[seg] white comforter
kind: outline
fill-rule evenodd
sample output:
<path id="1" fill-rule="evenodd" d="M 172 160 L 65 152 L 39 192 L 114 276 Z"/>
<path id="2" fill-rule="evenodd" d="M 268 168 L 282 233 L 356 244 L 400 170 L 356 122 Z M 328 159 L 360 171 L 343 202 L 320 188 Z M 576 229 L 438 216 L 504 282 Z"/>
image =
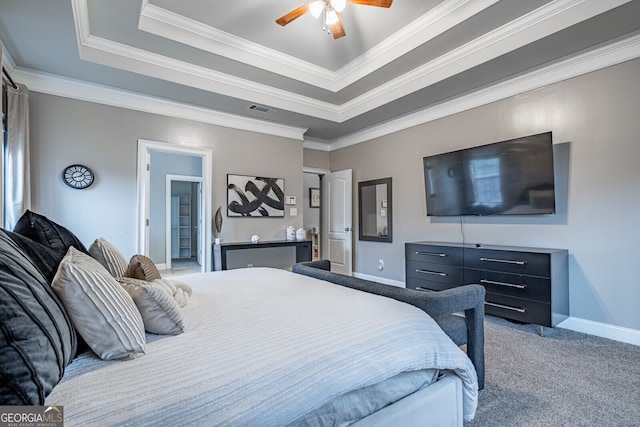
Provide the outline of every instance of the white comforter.
<path id="1" fill-rule="evenodd" d="M 285 425 L 343 393 L 384 380 L 404 371 L 431 368 L 454 370 L 464 382 L 464 419 L 473 418 L 477 403 L 477 380 L 475 370 L 467 357 L 424 312 L 410 305 L 282 270 L 255 268 L 183 276 L 179 279 L 193 287 L 193 294 L 184 310 L 186 331 L 178 336 L 147 335 L 148 343 L 145 356 L 131 361 L 101 361 L 89 352 L 77 358 L 68 368 L 63 379 L 46 400 L 47 405 L 64 405 L 65 425 L 192 425 L 279 426 Z"/>

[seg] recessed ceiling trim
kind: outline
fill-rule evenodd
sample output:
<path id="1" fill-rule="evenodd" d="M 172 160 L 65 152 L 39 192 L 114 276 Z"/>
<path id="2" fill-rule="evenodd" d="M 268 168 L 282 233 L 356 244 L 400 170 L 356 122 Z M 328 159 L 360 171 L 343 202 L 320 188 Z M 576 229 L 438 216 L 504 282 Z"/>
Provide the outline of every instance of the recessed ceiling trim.
<path id="1" fill-rule="evenodd" d="M 246 99 L 281 109 L 340 123 L 407 95 L 465 70 L 486 62 L 511 50 L 525 45 L 581 21 L 626 3 L 632 0 L 555 0 L 446 54 L 341 105 L 332 104 L 187 63 L 90 35 L 81 40 L 82 33 L 78 32 L 80 58 L 110 66 L 241 99 Z M 89 21 L 85 10 L 82 6 L 75 10 L 76 3 L 86 4 L 86 0 L 73 0 L 75 19 Z M 86 28 L 88 24 L 76 24 L 77 28 Z"/>
<path id="2" fill-rule="evenodd" d="M 144 112 L 200 122 L 218 126 L 278 136 L 302 141 L 307 128 L 280 124 L 217 111 L 176 102 L 104 86 L 42 73 L 18 69 L 14 69 L 10 72 L 22 83 L 26 84 L 30 91 L 90 102 Z"/>
<path id="3" fill-rule="evenodd" d="M 505 81 L 437 105 L 404 116 L 334 140 L 330 144 L 330 151 L 341 149 L 387 135 L 497 101 L 579 76 L 628 61 L 640 58 L 640 33 L 627 38 L 586 52 L 552 64 L 537 70 L 523 74 Z"/>
<path id="4" fill-rule="evenodd" d="M 597 0 L 557 0 L 541 7 L 435 59 L 417 68 L 341 105 L 340 110 L 341 122 L 350 119 L 436 83 L 461 72 L 500 56 L 508 52 L 540 39 L 617 6 L 626 3 L 631 0 L 610 1 L 606 3 Z"/>
<path id="5" fill-rule="evenodd" d="M 446 0 L 396 33 L 335 72 L 225 32 L 152 4 L 143 0 L 138 29 L 172 40 L 271 72 L 331 91 L 336 93 L 402 56 L 499 1 L 500 0 Z"/>
<path id="6" fill-rule="evenodd" d="M 184 62 L 91 35 L 83 41 L 79 49 L 81 59 L 120 69 L 125 70 L 208 91 L 242 99 L 249 99 L 255 102 L 336 122 L 340 120 L 335 105 L 279 89 Z"/>
<path id="7" fill-rule="evenodd" d="M 190 46 L 271 72 L 328 90 L 336 92 L 335 73 L 331 71 L 294 57 L 238 37 L 149 3 L 144 0 L 139 21 L 139 29 L 168 39 L 177 41 Z"/>
<path id="8" fill-rule="evenodd" d="M 401 56 L 422 45 L 439 35 L 449 30 L 483 10 L 498 2 L 500 0 L 449 0 L 441 3 L 433 9 L 411 23 L 371 49 L 367 52 L 349 63 L 336 72 L 337 88 L 341 90 L 397 59 Z"/>

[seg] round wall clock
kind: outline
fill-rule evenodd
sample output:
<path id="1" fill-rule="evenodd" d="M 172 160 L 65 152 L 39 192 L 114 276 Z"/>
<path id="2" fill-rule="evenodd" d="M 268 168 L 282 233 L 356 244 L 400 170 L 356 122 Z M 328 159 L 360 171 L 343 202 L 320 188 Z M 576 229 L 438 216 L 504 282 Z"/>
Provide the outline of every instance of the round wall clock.
<path id="1" fill-rule="evenodd" d="M 92 171 L 87 166 L 77 164 L 68 166 L 63 170 L 62 177 L 65 184 L 72 188 L 77 189 L 83 189 L 87 188 L 93 184 L 94 180 L 94 175 Z"/>

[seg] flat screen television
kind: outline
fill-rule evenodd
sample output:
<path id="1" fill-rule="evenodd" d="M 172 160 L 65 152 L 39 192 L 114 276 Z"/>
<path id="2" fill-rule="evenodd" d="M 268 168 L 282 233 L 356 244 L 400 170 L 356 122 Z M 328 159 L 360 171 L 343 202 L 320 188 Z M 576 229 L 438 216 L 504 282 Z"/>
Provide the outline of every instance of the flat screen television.
<path id="1" fill-rule="evenodd" d="M 552 132 L 538 134 L 430 156 L 423 157 L 427 212 L 427 216 L 500 215 L 518 215 L 551 214 L 555 213 L 555 203 Z"/>

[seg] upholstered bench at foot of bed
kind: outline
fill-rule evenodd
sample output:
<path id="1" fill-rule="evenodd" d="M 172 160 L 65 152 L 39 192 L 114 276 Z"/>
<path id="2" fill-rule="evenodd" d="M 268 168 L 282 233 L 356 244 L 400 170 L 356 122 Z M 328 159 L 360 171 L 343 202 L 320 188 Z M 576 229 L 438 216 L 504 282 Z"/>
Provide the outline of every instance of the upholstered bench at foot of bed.
<path id="1" fill-rule="evenodd" d="M 421 291 L 393 286 L 332 272 L 329 259 L 294 264 L 292 272 L 313 277 L 340 285 L 388 297 L 414 305 L 429 314 L 450 338 L 459 346 L 466 345 L 467 354 L 477 372 L 479 389 L 483 389 L 485 372 L 484 361 L 484 312 L 485 288 L 479 285 L 466 285 L 442 291 L 432 292 Z M 463 317 L 455 313 L 464 313 Z"/>

